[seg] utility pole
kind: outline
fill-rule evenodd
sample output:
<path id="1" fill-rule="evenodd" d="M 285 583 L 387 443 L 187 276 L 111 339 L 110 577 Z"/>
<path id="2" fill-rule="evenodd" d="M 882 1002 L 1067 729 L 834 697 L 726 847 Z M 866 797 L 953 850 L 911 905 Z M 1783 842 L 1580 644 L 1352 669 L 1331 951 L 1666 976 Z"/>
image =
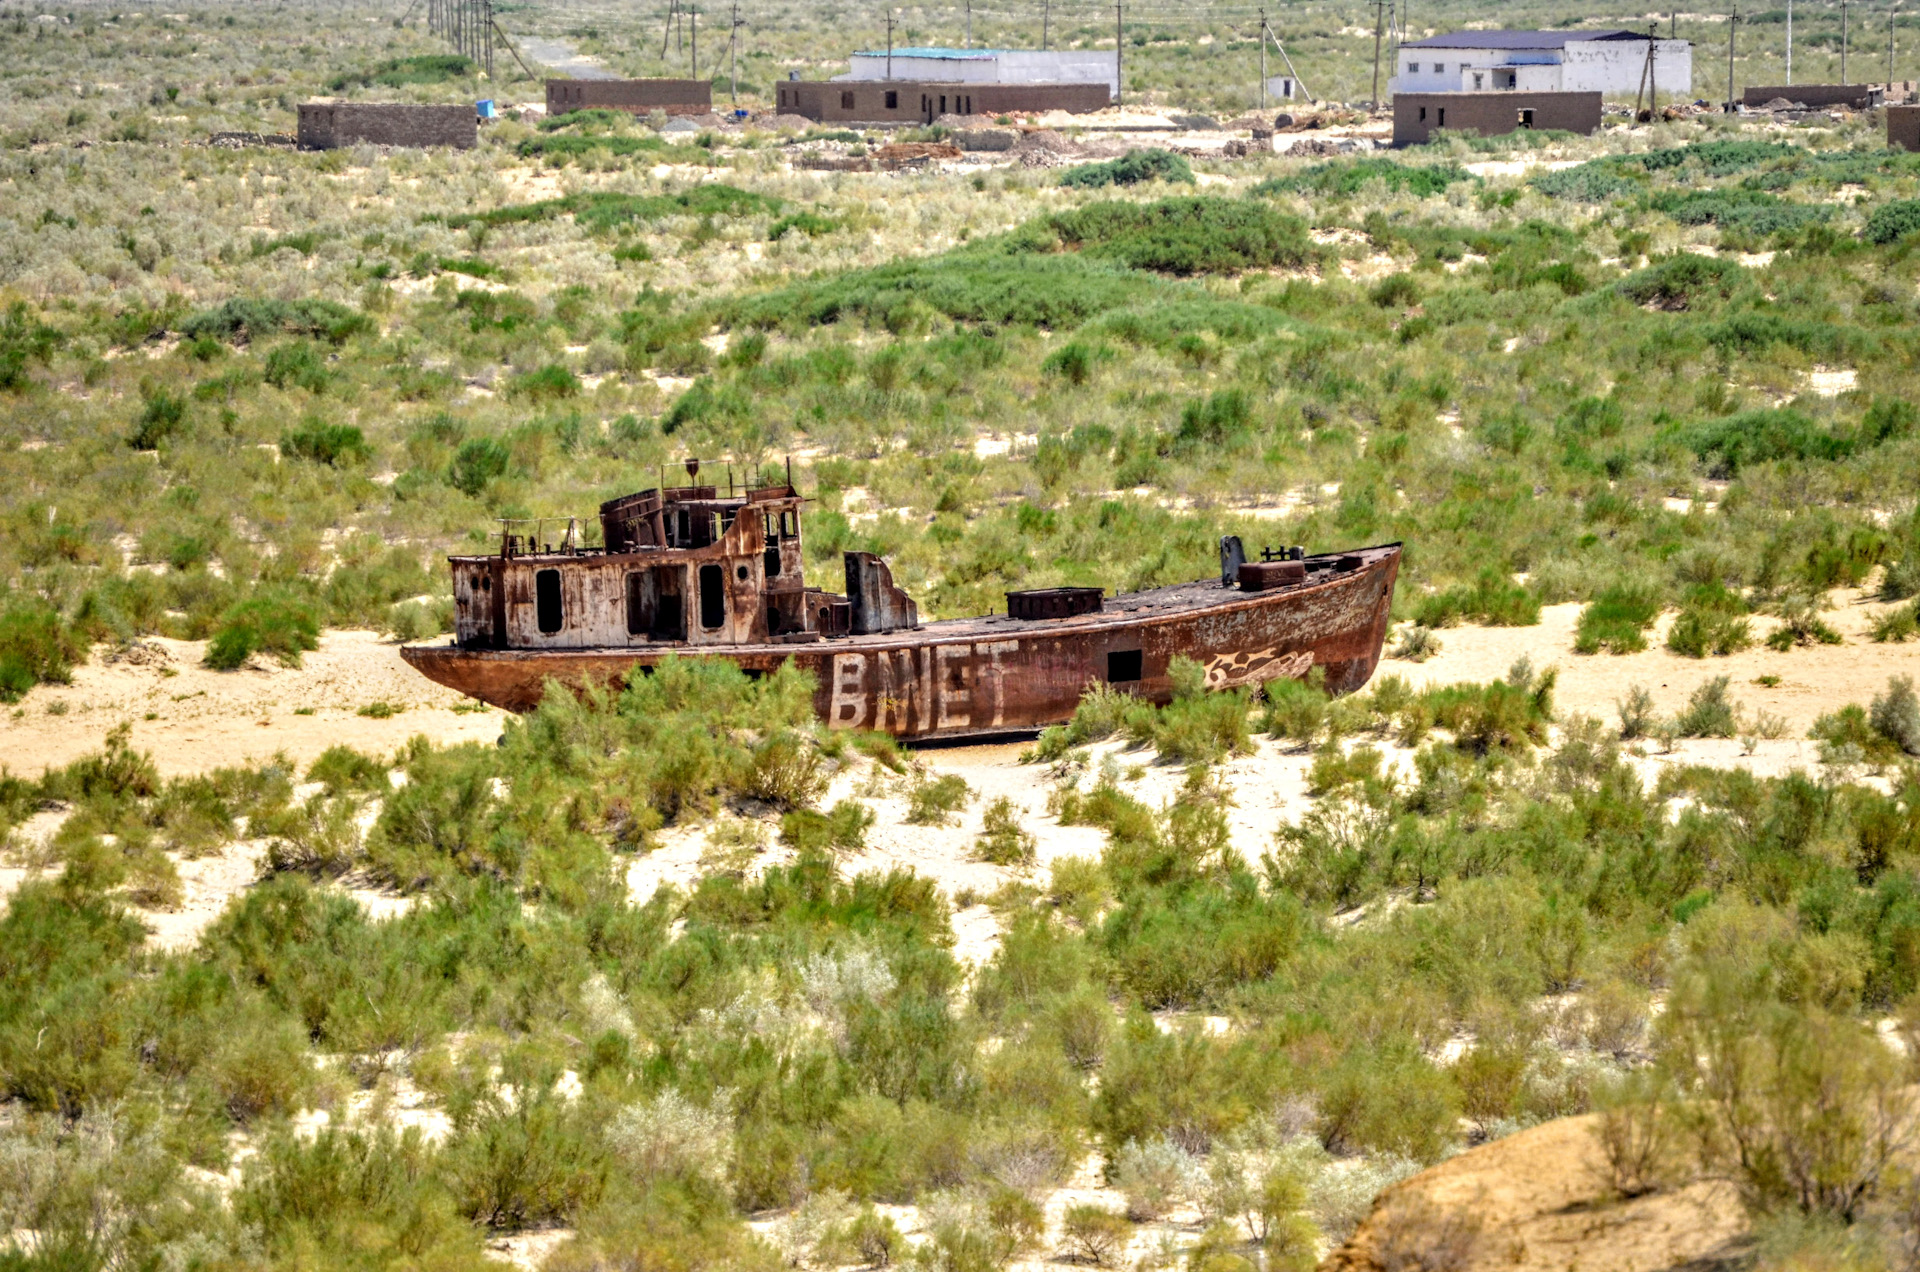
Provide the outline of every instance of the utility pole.
<path id="1" fill-rule="evenodd" d="M 1895 58 L 1895 31 L 1897 23 L 1897 3 L 1890 8 L 1888 34 L 1887 96 L 1889 100 L 1893 91 L 1893 81 Z"/>
<path id="2" fill-rule="evenodd" d="M 663 31 L 662 47 L 660 56 L 662 61 L 666 59 L 668 48 L 674 29 L 674 24 L 678 11 L 678 0 L 669 0 L 669 7 Z"/>
<path id="3" fill-rule="evenodd" d="M 1116 18 L 1116 80 L 1115 103 L 1117 107 L 1124 105 L 1123 49 L 1124 45 L 1123 8 L 1124 0 L 1115 0 Z"/>
<path id="4" fill-rule="evenodd" d="M 1043 21 L 1042 50 L 1046 51 L 1049 45 L 1050 31 L 1050 0 L 1043 0 Z"/>
<path id="5" fill-rule="evenodd" d="M 1842 0 L 1842 16 L 1843 20 L 1840 77 L 1840 82 L 1844 84 L 1847 80 L 1847 61 L 1849 37 L 1849 7 L 1848 0 Z"/>
<path id="6" fill-rule="evenodd" d="M 1382 28 L 1385 0 L 1373 0 L 1376 11 L 1376 23 L 1373 68 L 1373 82 L 1370 109 L 1377 112 L 1379 106 L 1379 80 L 1380 58 L 1383 32 Z"/>
<path id="7" fill-rule="evenodd" d="M 966 16 L 965 37 L 965 48 L 971 49 L 972 43 L 971 0 L 966 0 L 965 11 Z"/>
<path id="8" fill-rule="evenodd" d="M 1266 87 L 1267 83 L 1266 32 L 1267 21 L 1264 7 L 1259 12 L 1260 31 L 1259 40 L 1259 109 L 1263 115 L 1267 107 Z"/>
<path id="9" fill-rule="evenodd" d="M 887 42 L 886 79 L 892 80 L 892 71 L 893 37 L 895 18 L 893 11 L 890 7 L 886 12 Z"/>
<path id="10" fill-rule="evenodd" d="M 691 78 L 698 79 L 698 59 L 697 24 L 698 14 L 697 7 L 689 4 L 687 12 L 689 25 Z"/>
<path id="11" fill-rule="evenodd" d="M 1792 0 L 1787 0 L 1786 15 L 1786 44 L 1785 67 L 1785 84 L 1791 86 L 1793 82 L 1792 77 L 1793 33 L 1793 21 Z"/>
<path id="12" fill-rule="evenodd" d="M 1652 66 L 1653 44 L 1657 29 L 1657 24 L 1650 27 L 1647 57 L 1643 63 L 1642 75 L 1636 93 L 1636 100 L 1632 119 L 1634 123 L 1640 123 L 1642 98 Z M 1648 115 L 1650 120 L 1653 111 L 1649 108 Z"/>
<path id="13" fill-rule="evenodd" d="M 729 46 L 730 88 L 730 103 L 737 108 L 737 47 L 738 33 L 742 24 L 738 12 L 738 0 L 732 0 Z"/>
<path id="14" fill-rule="evenodd" d="M 1728 27 L 1729 33 L 1727 84 L 1727 96 L 1724 113 L 1735 114 L 1734 81 L 1735 34 L 1739 18 L 1737 7 L 1730 14 Z"/>

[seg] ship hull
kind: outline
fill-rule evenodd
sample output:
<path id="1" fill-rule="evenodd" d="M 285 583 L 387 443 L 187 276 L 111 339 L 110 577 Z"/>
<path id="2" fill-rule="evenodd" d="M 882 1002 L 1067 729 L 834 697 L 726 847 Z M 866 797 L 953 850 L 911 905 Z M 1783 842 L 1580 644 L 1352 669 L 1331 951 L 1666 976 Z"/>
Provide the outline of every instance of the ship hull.
<path id="1" fill-rule="evenodd" d="M 1247 593 L 1208 582 L 1114 597 L 1100 614 L 1027 622 L 1003 615 L 929 623 L 914 630 L 792 644 L 713 646 L 658 645 L 564 650 L 483 649 L 451 644 L 403 647 L 402 657 L 428 678 L 469 696 L 518 713 L 536 707 L 551 683 L 573 689 L 595 683 L 614 687 L 670 656 L 725 659 L 756 675 L 790 662 L 814 675 L 816 713 L 830 729 L 877 729 L 908 740 L 955 739 L 1032 731 L 1067 720 L 1089 684 L 1104 683 L 1161 704 L 1173 697 L 1169 665 L 1177 655 L 1200 662 L 1213 689 L 1253 687 L 1278 678 L 1301 678 L 1320 666 L 1330 692 L 1352 692 L 1367 683 L 1381 656 L 1400 558 L 1399 544 L 1348 554 L 1359 566 L 1281 590 Z"/>

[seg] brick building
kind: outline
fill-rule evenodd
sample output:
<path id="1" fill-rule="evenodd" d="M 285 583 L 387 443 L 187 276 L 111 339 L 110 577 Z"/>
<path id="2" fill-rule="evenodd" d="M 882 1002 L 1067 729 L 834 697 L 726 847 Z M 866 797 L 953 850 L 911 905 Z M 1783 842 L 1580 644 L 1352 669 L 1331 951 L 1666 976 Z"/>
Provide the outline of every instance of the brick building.
<path id="1" fill-rule="evenodd" d="M 703 80 L 683 79 L 551 79 L 546 82 L 546 107 L 549 117 L 584 109 L 610 109 L 645 115 L 657 110 L 669 115 L 690 115 L 705 114 L 711 112 L 711 82 Z"/>
<path id="2" fill-rule="evenodd" d="M 302 149 L 321 150 L 359 144 L 417 147 L 445 146 L 466 149 L 477 145 L 477 112 L 473 104 L 432 104 L 348 102 L 308 102 L 298 106 L 297 146 Z"/>
<path id="3" fill-rule="evenodd" d="M 1920 105 L 1895 105 L 1886 107 L 1887 144 L 1891 147 L 1913 152 L 1920 151 Z"/>
<path id="4" fill-rule="evenodd" d="M 1029 114 L 1058 110 L 1074 113 L 1096 112 L 1112 104 L 1111 90 L 1105 83 L 1007 84 L 894 80 L 872 81 L 787 81 L 776 84 L 777 109 L 821 122 L 874 123 L 930 123 L 944 114 Z"/>
<path id="5" fill-rule="evenodd" d="M 1481 136 L 1503 135 L 1526 127 L 1592 134 L 1600 128 L 1602 113 L 1601 92 L 1530 92 L 1510 90 L 1478 93 L 1399 93 L 1393 98 L 1394 118 L 1393 144 L 1397 147 L 1424 144 L 1436 130 L 1472 131 Z"/>

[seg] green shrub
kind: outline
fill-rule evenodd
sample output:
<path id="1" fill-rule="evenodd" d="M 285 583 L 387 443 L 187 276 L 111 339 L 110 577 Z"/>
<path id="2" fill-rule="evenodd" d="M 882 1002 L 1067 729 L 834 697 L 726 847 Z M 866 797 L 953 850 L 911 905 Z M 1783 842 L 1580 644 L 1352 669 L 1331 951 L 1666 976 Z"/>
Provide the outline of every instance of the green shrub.
<path id="1" fill-rule="evenodd" d="M 1885 611 L 1874 620 L 1871 635 L 1876 643 L 1901 643 L 1920 634 L 1920 601 L 1910 601 Z M 0 670 L 0 683 L 4 683 L 4 672 Z"/>
<path id="2" fill-rule="evenodd" d="M 1651 589 L 1630 584 L 1616 584 L 1611 586 L 1582 611 L 1576 631 L 1575 649 L 1578 653 L 1591 654 L 1603 649 L 1614 654 L 1637 652 L 1646 649 L 1645 632 L 1658 613 L 1658 598 Z"/>
<path id="3" fill-rule="evenodd" d="M 1062 171 L 1060 182 L 1063 186 L 1085 189 L 1132 185 L 1152 180 L 1158 180 L 1193 185 L 1195 180 L 1190 164 L 1185 157 L 1160 148 L 1132 149 L 1124 156 L 1114 160 L 1077 165 Z"/>
<path id="4" fill-rule="evenodd" d="M 447 483 L 466 494 L 477 497 L 489 483 L 506 475 L 511 465 L 512 453 L 502 441 L 489 437 L 474 437 L 462 442 L 454 456 L 447 473 Z"/>
<path id="5" fill-rule="evenodd" d="M 1703 300 L 1728 298 L 1749 284 L 1749 273 L 1735 261 L 1683 252 L 1629 275 L 1617 285 L 1618 292 L 1638 304 L 1681 310 L 1697 307 Z"/>
<path id="6" fill-rule="evenodd" d="M 290 594 L 263 592 L 233 605 L 222 616 L 205 654 L 206 665 L 218 670 L 234 670 L 242 666 L 256 653 L 274 653 L 286 667 L 299 667 L 302 653 L 319 648 L 319 622 L 310 603 Z"/>
<path id="7" fill-rule="evenodd" d="M 826 851 L 852 853 L 861 851 L 865 845 L 865 834 L 875 821 L 875 814 L 863 804 L 853 800 L 841 800 L 825 813 L 799 807 L 782 816 L 780 826 L 781 841 L 801 853 Z"/>
<path id="8" fill-rule="evenodd" d="M 813 212 L 804 211 L 788 214 L 773 222 L 767 233 L 768 242 L 777 241 L 789 232 L 797 232 L 808 237 L 814 237 L 833 232 L 841 227 L 838 222 Z"/>
<path id="9" fill-rule="evenodd" d="M 1254 186 L 1253 194 L 1267 194 L 1291 191 L 1311 192 L 1325 196 L 1349 197 L 1359 193 L 1370 182 L 1379 181 L 1388 191 L 1405 192 L 1421 199 L 1445 192 L 1452 184 L 1479 180 L 1457 163 L 1405 164 L 1393 159 L 1369 157 L 1349 160 L 1336 160 L 1314 165 L 1293 176 L 1271 179 Z"/>
<path id="10" fill-rule="evenodd" d="M 283 454 L 339 468 L 366 462 L 371 458 L 372 451 L 360 427 L 352 425 L 331 424 L 317 418 L 310 417 L 298 427 L 283 434 L 280 445 Z"/>
<path id="11" fill-rule="evenodd" d="M 1863 234 L 1868 242 L 1882 245 L 1901 241 L 1920 228 L 1920 199 L 1891 200 L 1875 208 L 1868 219 Z"/>
<path id="12" fill-rule="evenodd" d="M 1253 268 L 1287 268 L 1303 264 L 1314 251 L 1303 221 L 1260 202 L 1190 196 L 1143 204 L 1105 202 L 1090 204 L 1076 211 L 1054 214 L 1046 223 L 1063 247 L 1089 255 L 1115 259 L 1132 268 L 1181 275 L 1236 272 Z"/>
<path id="13" fill-rule="evenodd" d="M 305 780 L 322 784 L 330 795 L 360 791 L 384 793 L 391 789 L 387 764 L 341 743 L 324 750 L 308 767 Z"/>
<path id="14" fill-rule="evenodd" d="M 1896 676 L 1889 679 L 1887 692 L 1873 699 L 1870 718 L 1873 729 L 1909 755 L 1920 756 L 1920 695 L 1916 695 L 1912 678 L 1908 676 Z"/>
<path id="15" fill-rule="evenodd" d="M 1680 611 L 1669 628 L 1666 645 L 1669 650 L 1688 657 L 1727 656 L 1751 645 L 1750 624 L 1744 616 L 1746 606 L 1739 596 L 1716 582 L 1690 587 Z"/>
<path id="16" fill-rule="evenodd" d="M 279 388 L 299 387 L 315 394 L 324 393 L 334 377 L 325 358 L 312 341 L 295 341 L 276 346 L 267 353 L 262 374 L 267 383 Z"/>
<path id="17" fill-rule="evenodd" d="M 185 433 L 188 426 L 186 417 L 187 401 L 183 398 L 169 393 L 164 389 L 151 389 L 143 392 L 144 403 L 141 412 L 127 438 L 127 445 L 133 449 L 147 451 L 156 450 L 163 444 Z"/>
<path id="18" fill-rule="evenodd" d="M 983 815 L 982 831 L 974 843 L 974 855 L 977 859 L 997 865 L 1026 867 L 1035 863 L 1036 839 L 1020 825 L 1017 809 L 1009 797 L 1002 796 L 990 804 Z"/>
<path id="19" fill-rule="evenodd" d="M 87 642 L 84 633 L 66 624 L 55 610 L 29 601 L 16 600 L 0 612 L 0 702 L 15 703 L 38 683 L 70 684 L 72 668 L 86 658 Z"/>
<path id="20" fill-rule="evenodd" d="M 1268 682 L 1261 691 L 1266 703 L 1262 727 L 1269 736 L 1288 739 L 1304 744 L 1312 741 L 1326 717 L 1329 698 L 1324 689 L 1324 669 L 1316 669 L 1319 674 L 1310 673 L 1306 680 L 1284 679 Z"/>
<path id="21" fill-rule="evenodd" d="M 908 808 L 905 820 L 910 824 L 935 826 L 948 824 L 954 814 L 971 800 L 972 792 L 965 780 L 957 774 L 944 774 L 936 778 L 922 777 L 913 784 L 908 793 Z"/>
<path id="22" fill-rule="evenodd" d="M 259 299 L 232 299 L 214 309 L 194 315 L 181 324 L 180 333 L 188 340 L 209 336 L 228 340 L 249 341 L 273 334 L 318 336 L 336 344 L 373 328 L 371 320 L 339 303 L 320 299 L 304 299 L 289 302 Z"/>
<path id="23" fill-rule="evenodd" d="M 1730 676 L 1723 675 L 1706 680 L 1694 690 L 1685 709 L 1678 715 L 1676 723 L 1681 737 L 1732 737 L 1737 731 L 1734 706 L 1730 693 Z"/>
<path id="24" fill-rule="evenodd" d="M 556 400 L 577 396 L 581 391 L 580 380 L 566 367 L 559 364 L 549 364 L 539 368 L 510 377 L 504 390 L 508 398 L 524 398 L 534 401 Z"/>
<path id="25" fill-rule="evenodd" d="M 1415 621 L 1420 626 L 1430 628 L 1452 626 L 1463 619 L 1474 618 L 1490 626 L 1532 626 L 1539 622 L 1540 601 L 1538 596 L 1495 567 L 1485 567 L 1472 585 L 1457 585 L 1447 590 L 1422 597 L 1415 605 Z"/>

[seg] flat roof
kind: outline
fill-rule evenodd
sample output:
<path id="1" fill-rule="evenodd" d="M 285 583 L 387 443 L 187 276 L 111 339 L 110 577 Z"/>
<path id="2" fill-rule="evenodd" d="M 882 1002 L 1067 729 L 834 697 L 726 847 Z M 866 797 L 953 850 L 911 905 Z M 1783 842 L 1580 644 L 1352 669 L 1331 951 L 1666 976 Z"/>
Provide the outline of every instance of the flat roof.
<path id="1" fill-rule="evenodd" d="M 1525 50 L 1561 49 L 1570 42 L 1629 40 L 1647 40 L 1646 34 L 1623 29 L 1560 31 L 1538 30 L 1494 30 L 1453 32 L 1403 44 L 1401 48 L 1447 48 Z"/>
<path id="2" fill-rule="evenodd" d="M 890 55 L 895 58 L 912 58 L 966 61 L 980 61 L 991 60 L 1008 50 L 988 49 L 961 49 L 930 47 L 893 48 Z M 867 51 L 857 51 L 852 56 L 869 57 L 883 57 L 890 56 L 886 49 Z"/>

